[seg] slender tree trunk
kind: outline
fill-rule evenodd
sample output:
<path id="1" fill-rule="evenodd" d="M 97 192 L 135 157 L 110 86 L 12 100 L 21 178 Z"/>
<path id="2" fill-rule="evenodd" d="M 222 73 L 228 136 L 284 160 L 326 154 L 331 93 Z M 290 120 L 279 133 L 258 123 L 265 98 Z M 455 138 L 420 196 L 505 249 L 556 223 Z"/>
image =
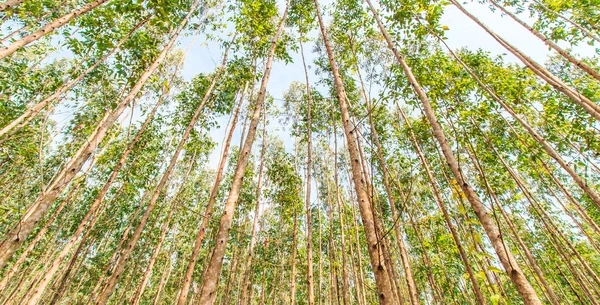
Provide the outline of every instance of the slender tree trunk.
<path id="1" fill-rule="evenodd" d="M 44 226 L 36 235 L 34 239 L 30 242 L 26 250 L 23 252 L 5 275 L 0 283 L 0 291 L 4 291 L 7 286 L 8 282 L 15 274 L 21 266 L 23 266 L 24 262 L 40 240 L 44 237 L 45 234 L 60 214 L 66 205 L 71 202 L 72 197 L 80 187 L 83 182 L 82 180 L 80 183 L 76 183 L 76 185 L 71 189 L 66 197 L 56 209 Z"/>
<path id="2" fill-rule="evenodd" d="M 345 227 L 344 220 L 343 211 L 341 207 L 341 196 L 339 188 L 338 170 L 337 155 L 338 157 L 337 138 L 337 131 L 335 117 L 332 111 L 332 122 L 334 137 L 334 164 L 333 168 L 335 189 L 335 195 L 336 207 L 338 211 L 338 217 L 340 232 L 341 263 L 342 283 L 342 300 L 344 305 L 347 305 L 349 300 L 349 281 L 346 267 L 347 265 L 346 258 L 345 235 Z"/>
<path id="3" fill-rule="evenodd" d="M 8 0 L 0 4 L 0 12 L 19 5 L 20 4 L 25 0 Z"/>
<path id="4" fill-rule="evenodd" d="M 482 89 L 499 104 L 506 111 L 530 134 L 533 139 L 540 144 L 546 153 L 556 161 L 573 179 L 580 187 L 592 200 L 596 205 L 596 206 L 600 208 L 600 195 L 587 184 L 562 158 L 549 144 L 542 136 L 538 133 L 507 104 L 488 87 L 446 44 L 447 48 L 451 54 L 465 69 L 477 82 Z"/>
<path id="5" fill-rule="evenodd" d="M 570 62 L 581 69 L 588 74 L 598 80 L 600 80 L 600 73 L 585 63 L 575 58 L 567 51 L 561 48 L 555 43 L 530 26 L 522 20 L 518 18 L 515 14 L 509 11 L 503 6 L 499 4 L 493 0 L 489 0 L 493 5 L 499 9 L 504 13 L 510 16 L 513 20 L 517 22 L 542 41 L 551 48 L 557 52 Z"/>
<path id="6" fill-rule="evenodd" d="M 177 195 L 173 200 L 173 204 L 170 209 L 167 219 L 164 224 L 161 233 L 158 243 L 154 249 L 153 254 L 143 275 L 142 280 L 138 287 L 139 287 L 130 303 L 135 305 L 139 304 L 147 283 L 149 279 L 155 263 L 159 255 L 167 233 L 170 227 L 170 223 L 174 213 L 177 209 L 177 206 L 179 199 Z M 187 173 L 185 178 L 182 183 L 186 181 L 193 166 L 190 166 Z"/>
<path id="7" fill-rule="evenodd" d="M 550 71 L 527 56 L 493 32 L 477 18 L 466 10 L 461 4 L 454 0 L 449 0 L 453 4 L 467 16 L 476 23 L 509 51 L 522 61 L 532 71 L 558 91 L 562 92 L 570 98 L 575 103 L 580 106 L 592 116 L 598 120 L 600 120 L 600 107 L 588 98 L 582 95 L 572 88 L 567 85 L 554 75 Z"/>
<path id="8" fill-rule="evenodd" d="M 403 110 L 398 106 L 398 111 L 409 130 L 411 141 L 416 150 L 420 160 L 425 170 L 429 180 L 435 200 L 444 217 L 447 226 L 459 251 L 459 253 L 469 276 L 476 299 L 479 305 L 484 305 L 485 301 L 478 282 L 468 257 L 455 229 L 440 193 L 430 168 L 429 163 L 425 157 L 415 136 L 410 123 Z M 378 138 L 375 134 L 375 140 L 378 144 Z"/>
<path id="9" fill-rule="evenodd" d="M 257 100 L 255 104 L 255 108 L 246 139 L 243 148 L 240 152 L 237 166 L 230 191 L 225 206 L 217 234 L 215 246 L 204 279 L 199 301 L 199 305 L 212 305 L 217 294 L 217 284 L 222 267 L 225 252 L 230 230 L 242 183 L 251 152 L 261 112 L 266 94 L 266 87 L 268 82 L 273 61 L 276 44 L 280 37 L 284 27 L 289 5 L 289 0 L 275 35 L 272 40 L 265 70 Z"/>
<path id="10" fill-rule="evenodd" d="M 49 23 L 40 29 L 12 43 L 8 46 L 0 49 L 0 60 L 10 55 L 22 47 L 35 41 L 61 27 L 77 17 L 86 13 L 108 1 L 109 0 L 96 0 L 57 19 Z M 0 11 L 1 11 L 11 6 L 11 3 L 0 4 Z M 15 5 L 24 0 L 13 0 L 10 2 L 16 2 Z"/>
<path id="11" fill-rule="evenodd" d="M 62 86 L 52 94 L 28 109 L 22 114 L 0 130 L 0 138 L 4 137 L 0 143 L 7 139 L 29 123 L 42 110 L 50 103 L 59 97 L 81 81 L 86 76 L 94 70 L 98 66 L 103 63 L 119 49 L 133 34 L 151 19 L 151 15 L 139 23 L 125 36 L 117 43 L 113 49 L 99 59 L 91 66 L 80 74 L 74 79 Z"/>
<path id="12" fill-rule="evenodd" d="M 264 168 L 264 161 L 267 143 L 266 135 L 267 123 L 266 116 L 267 116 L 265 108 L 263 108 L 263 120 L 262 143 L 260 158 L 258 181 L 256 189 L 256 203 L 251 236 L 248 253 L 246 258 L 244 278 L 241 297 L 240 300 L 240 305 L 247 305 L 247 300 L 251 300 L 248 296 L 248 292 L 251 288 L 251 283 L 249 280 L 250 277 L 256 241 L 256 237 L 258 229 L 258 221 L 260 214 L 261 198 L 262 184 Z"/>
<path id="13" fill-rule="evenodd" d="M 178 300 L 178 305 L 185 305 L 186 303 L 193 274 L 205 235 L 207 227 L 211 217 L 213 208 L 223 175 L 224 168 L 227 160 L 232 137 L 236 127 L 241 107 L 243 103 L 245 93 L 248 87 L 248 82 L 247 82 L 241 96 L 233 118 L 227 138 L 224 145 L 219 165 L 215 179 L 200 227 L 185 273 L 181 290 Z"/>
<path id="14" fill-rule="evenodd" d="M 112 112 L 108 111 L 95 129 L 89 136 L 87 140 L 72 157 L 63 170 L 57 175 L 49 186 L 43 193 L 38 196 L 33 204 L 21 219 L 18 226 L 10 231 L 0 246 L 0 267 L 3 267 L 35 227 L 40 219 L 45 215 L 49 207 L 80 170 L 96 148 L 102 141 L 109 129 L 123 112 L 127 106 L 137 95 L 141 90 L 146 82 L 164 59 L 169 51 L 175 43 L 178 36 L 201 1 L 197 0 L 192 5 L 189 12 L 181 22 L 168 43 L 152 64 L 151 64 L 141 76 L 130 92 L 119 104 Z"/>
<path id="15" fill-rule="evenodd" d="M 293 225 L 292 244 L 291 268 L 290 283 L 290 305 L 295 305 L 296 289 L 296 267 L 297 245 L 297 236 L 298 226 L 297 222 L 298 222 L 297 212 L 294 210 L 294 221 Z"/>
<path id="16" fill-rule="evenodd" d="M 484 183 L 489 194 L 498 207 L 508 226 L 511 232 L 517 241 L 524 253 L 527 260 L 536 274 L 541 284 L 548 296 L 549 301 L 554 305 L 560 305 L 560 300 L 548 282 L 533 255 L 519 234 L 509 215 L 505 211 L 488 181 L 486 176 L 476 155 L 475 149 L 471 148 L 474 153 L 468 155 L 473 159 L 472 161 L 480 175 Z"/>
<path id="17" fill-rule="evenodd" d="M 306 83 L 307 107 L 307 153 L 306 176 L 306 191 L 305 198 L 307 227 L 307 269 L 308 267 L 307 273 L 308 305 L 314 305 L 315 301 L 314 288 L 313 259 L 313 240 L 312 226 L 311 197 L 311 177 L 312 155 L 312 134 L 311 111 L 311 103 L 312 99 L 310 86 L 309 83 L 308 72 L 305 60 L 302 41 L 303 37 L 301 31 L 301 36 L 299 42 L 301 51 L 301 55 L 304 71 Z"/>
<path id="18" fill-rule="evenodd" d="M 590 225 L 596 233 L 596 234 L 600 235 L 600 228 L 598 225 L 589 215 L 583 208 L 579 202 L 573 197 L 571 193 L 567 191 L 563 184 L 560 182 L 547 165 L 543 160 L 539 160 L 542 166 L 555 184 L 559 187 L 574 207 L 579 211 L 583 218 L 587 220 L 588 225 Z"/>
<path id="19" fill-rule="evenodd" d="M 86 303 L 91 304 L 99 290 L 102 288 L 109 271 L 113 265 L 112 265 L 119 253 L 123 251 L 122 247 L 125 242 L 129 236 L 129 233 L 133 227 L 138 215 L 142 211 L 144 206 L 143 203 L 150 192 L 150 184 L 144 192 L 141 199 L 138 207 L 133 215 L 130 219 L 128 225 L 124 231 L 121 238 L 118 243 L 113 252 L 113 254 L 102 271 L 98 280 L 92 291 L 89 295 L 88 302 Z"/>
<path id="20" fill-rule="evenodd" d="M 382 250 L 382 246 L 378 240 L 372 211 L 369 198 L 364 188 L 358 151 L 356 144 L 356 137 L 350 121 L 350 117 L 346 101 L 347 97 L 338 68 L 337 64 L 334 59 L 333 50 L 328 37 L 319 7 L 318 0 L 314 0 L 316 10 L 322 37 L 324 41 L 330 65 L 334 78 L 335 86 L 347 142 L 347 147 L 350 155 L 352 168 L 352 178 L 353 178 L 368 246 L 368 250 L 374 275 L 375 276 L 379 302 L 383 305 L 392 304 L 393 300 L 392 286 L 389 280 L 388 273 L 384 260 Z"/>
<path id="21" fill-rule="evenodd" d="M 94 305 L 103 305 L 107 302 L 115 287 L 119 277 L 123 271 L 126 263 L 140 237 L 143 230 L 155 206 L 156 202 L 164 189 L 177 162 L 179 156 L 188 139 L 191 132 L 194 128 L 206 104 L 212 95 L 216 83 L 225 67 L 229 46 L 225 51 L 221 65 L 217 69 L 209 86 L 207 89 L 203 98 L 197 109 L 196 109 L 181 138 L 165 172 L 164 172 L 158 185 L 154 191 L 147 208 L 140 221 L 132 237 L 128 243 L 125 252 L 120 256 L 114 271 L 105 288 L 100 294 Z M 193 6 L 190 13 L 196 8 Z M 198 2 L 193 3 L 197 4 Z"/>
<path id="22" fill-rule="evenodd" d="M 44 279 L 37 288 L 38 291 L 31 302 L 36 302 L 42 295 L 47 285 L 59 268 L 62 262 L 66 257 L 72 248 L 79 242 L 80 246 L 69 261 L 68 266 L 72 267 L 78 255 L 79 251 L 87 239 L 91 231 L 100 215 L 99 210 L 103 208 L 102 203 L 112 184 L 116 179 L 120 171 L 124 165 L 128 157 L 146 129 L 167 94 L 167 90 L 164 90 L 158 101 L 146 118 L 135 137 L 121 156 L 117 164 L 99 194 L 82 220 L 72 237 L 63 248 L 59 255 L 53 263 L 50 269 L 46 274 Z M 65 283 L 71 268 L 66 268 L 68 269 L 64 272 L 61 287 Z M 54 304 L 60 296 L 59 293 L 55 293 L 53 299 L 50 304 Z M 81 235 L 87 226 L 87 230 L 80 241 Z"/>
<path id="23" fill-rule="evenodd" d="M 541 7 L 546 11 L 552 14 L 570 24 L 579 30 L 583 33 L 588 37 L 600 42 L 600 37 L 597 36 L 588 30 L 579 25 L 568 18 L 549 8 L 543 4 L 543 3 L 536 0 L 532 0 L 535 4 Z"/>
<path id="24" fill-rule="evenodd" d="M 375 129 L 371 113 L 374 109 L 370 108 L 368 111 L 368 118 L 372 135 L 377 147 L 377 156 L 382 170 L 385 188 L 391 212 L 392 218 L 395 222 L 393 225 L 394 232 L 396 237 L 396 241 L 400 254 L 401 260 L 405 274 L 406 283 L 409 293 L 409 299 L 411 304 L 415 305 L 420 304 L 416 284 L 410 264 L 403 235 L 399 225 L 397 223 L 399 215 L 397 215 L 396 205 L 391 188 L 390 189 L 389 179 L 383 153 L 382 147 Z M 368 108 L 371 107 L 364 83 L 359 67 L 356 66 L 361 86 L 363 97 Z"/>

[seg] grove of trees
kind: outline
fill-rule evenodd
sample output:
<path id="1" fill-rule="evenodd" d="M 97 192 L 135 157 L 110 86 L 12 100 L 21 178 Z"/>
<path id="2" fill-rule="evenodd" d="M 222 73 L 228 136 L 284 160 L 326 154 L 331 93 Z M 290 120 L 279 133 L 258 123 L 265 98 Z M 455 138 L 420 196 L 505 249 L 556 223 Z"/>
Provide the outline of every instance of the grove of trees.
<path id="1" fill-rule="evenodd" d="M 476 2 L 452 0 L 281 0 L 8 0 L 0 4 L 0 305 L 108 304 L 247 305 L 492 304 L 600 304 L 600 47 L 600 3 L 594 0 L 480 0 Z M 451 47 L 444 16 L 452 9 L 457 21 L 477 28 L 505 50 L 498 56 L 485 49 Z M 474 13 L 472 7 L 483 7 L 545 46 L 536 53 L 520 49 Z M 297 63 L 303 72 L 291 74 L 281 97 L 270 93 L 277 68 Z M 211 57 L 194 57 L 199 42 L 211 50 Z M 549 53 L 543 62 L 535 59 Z"/>

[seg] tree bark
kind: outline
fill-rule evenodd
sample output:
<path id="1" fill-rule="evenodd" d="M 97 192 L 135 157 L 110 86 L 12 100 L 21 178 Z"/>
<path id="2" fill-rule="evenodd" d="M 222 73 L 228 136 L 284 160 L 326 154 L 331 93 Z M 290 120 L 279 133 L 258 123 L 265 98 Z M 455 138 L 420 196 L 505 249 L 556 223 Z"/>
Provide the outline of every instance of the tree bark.
<path id="1" fill-rule="evenodd" d="M 86 13 L 108 1 L 109 0 L 96 0 L 57 19 L 49 23 L 40 29 L 12 43 L 8 46 L 0 49 L 0 60 L 10 55 L 22 47 L 35 41 L 61 27 L 77 17 Z M 4 3 L 0 5 L 0 11 L 11 6 L 11 3 Z M 23 0 L 11 0 L 18 3 Z"/>
<path id="2" fill-rule="evenodd" d="M 253 259 L 259 222 L 258 221 L 260 214 L 261 198 L 262 184 L 264 168 L 264 162 L 267 143 L 267 135 L 266 130 L 267 128 L 266 111 L 263 107 L 263 120 L 262 143 L 260 158 L 258 181 L 256 189 L 256 204 L 254 214 L 252 230 L 248 253 L 245 264 L 245 272 L 243 276 L 244 279 L 242 288 L 242 292 L 240 300 L 240 305 L 246 305 L 250 299 L 248 296 L 248 292 L 251 287 L 250 277 Z"/>
<path id="3" fill-rule="evenodd" d="M 524 253 L 527 260 L 536 274 L 548 296 L 549 301 L 554 305 L 560 305 L 560 300 L 546 279 L 544 274 L 538 264 L 533 255 L 519 234 L 509 215 L 505 211 L 488 181 L 476 155 L 474 149 L 472 149 L 473 153 L 468 155 L 474 160 L 472 161 L 480 175 L 485 185 L 488 192 L 498 207 L 508 226 L 511 232 L 517 241 Z"/>
<path id="4" fill-rule="evenodd" d="M 246 139 L 243 148 L 240 152 L 237 166 L 230 191 L 225 206 L 217 234 L 215 246 L 205 275 L 199 301 L 199 305 L 212 305 L 217 294 L 217 284 L 223 263 L 223 259 L 229 237 L 229 232 L 233 219 L 246 168 L 249 160 L 261 112 L 266 94 L 266 87 L 269 79 L 275 51 L 276 44 L 280 37 L 284 27 L 289 5 L 289 0 L 288 1 L 282 19 L 279 24 L 277 32 L 272 40 L 266 65 L 265 71 L 255 105 L 255 108 Z"/>
<path id="5" fill-rule="evenodd" d="M 154 265 L 158 256 L 159 255 L 167 233 L 170 227 L 170 223 L 174 213 L 177 209 L 177 204 L 178 198 L 173 198 L 173 204 L 170 209 L 170 211 L 164 224 L 160 236 L 159 241 L 154 250 L 153 254 L 143 275 L 142 280 L 138 287 L 139 287 L 136 292 L 130 304 L 138 305 L 140 301 L 151 273 Z M 188 169 L 191 170 L 192 166 Z M 185 175 L 188 176 L 189 172 Z"/>
<path id="6" fill-rule="evenodd" d="M 17 6 L 23 2 L 25 0 L 7 0 L 7 1 L 0 4 L 0 12 L 4 11 L 10 8 Z"/>
<path id="7" fill-rule="evenodd" d="M 311 197 L 311 183 L 312 149 L 312 138 L 311 105 L 312 100 L 311 91 L 309 83 L 308 72 L 305 60 L 302 41 L 303 37 L 302 33 L 299 41 L 301 52 L 301 57 L 304 70 L 306 84 L 307 106 L 307 153 L 306 176 L 306 191 L 305 198 L 307 226 L 307 272 L 308 305 L 314 305 L 315 301 L 314 288 L 313 259 L 313 240 L 311 203 L 310 205 Z"/>
<path id="8" fill-rule="evenodd" d="M 169 164 L 164 172 L 158 185 L 154 191 L 147 208 L 140 221 L 132 237 L 127 244 L 126 251 L 120 256 L 114 271 L 105 288 L 101 293 L 95 302 L 95 305 L 103 305 L 107 302 L 115 287 L 119 277 L 123 271 L 126 263 L 140 237 L 145 225 L 149 218 L 162 191 L 165 187 L 176 164 L 179 156 L 188 139 L 191 132 L 194 128 L 206 104 L 212 95 L 216 83 L 225 67 L 227 60 L 227 56 L 230 44 L 225 51 L 221 65 L 217 69 L 207 90 L 201 102 L 195 111 L 182 136 L 173 155 L 170 160 Z M 190 15 L 196 7 L 194 5 L 190 11 Z M 194 4 L 198 4 L 198 0 Z"/>
<path id="9" fill-rule="evenodd" d="M 247 82 L 241 96 L 232 121 L 231 126 L 224 145 L 216 176 L 205 211 L 199 231 L 195 241 L 194 247 L 190 256 L 184 277 L 182 287 L 178 299 L 178 305 L 185 305 L 186 303 L 193 274 L 205 235 L 207 227 L 211 217 L 213 208 L 223 175 L 224 168 L 227 160 L 232 137 L 236 127 L 241 107 L 243 103 L 245 93 L 248 87 L 248 82 Z"/>
<path id="10" fill-rule="evenodd" d="M 343 124 L 347 142 L 347 146 L 351 160 L 352 176 L 358 200 L 362 220 L 368 245 L 368 251 L 376 282 L 379 303 L 383 305 L 392 304 L 393 300 L 392 286 L 389 280 L 387 268 L 385 264 L 381 245 L 378 240 L 372 211 L 369 198 L 364 188 L 358 151 L 356 144 L 356 138 L 353 127 L 350 121 L 350 117 L 346 101 L 347 97 L 338 67 L 333 54 L 333 50 L 326 31 L 319 7 L 318 0 L 314 0 L 319 26 L 326 49 L 330 66 L 332 71 Z"/>

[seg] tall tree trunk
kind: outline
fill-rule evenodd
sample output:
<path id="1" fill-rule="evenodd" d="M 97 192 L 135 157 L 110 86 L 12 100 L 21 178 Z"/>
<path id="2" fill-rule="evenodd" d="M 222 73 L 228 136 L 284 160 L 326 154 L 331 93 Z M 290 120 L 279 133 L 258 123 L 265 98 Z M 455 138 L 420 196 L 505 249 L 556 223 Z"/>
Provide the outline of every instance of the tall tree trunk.
<path id="1" fill-rule="evenodd" d="M 361 86 L 362 94 L 368 108 L 368 118 L 372 135 L 377 148 L 377 155 L 381 167 L 388 200 L 390 207 L 392 219 L 396 222 L 392 224 L 396 238 L 396 241 L 400 254 L 401 261 L 404 269 L 406 282 L 409 293 L 409 300 L 412 305 L 420 304 L 416 284 L 410 264 L 402 232 L 397 222 L 399 216 L 396 209 L 396 205 L 391 188 L 390 187 L 387 169 L 383 155 L 383 151 L 373 122 L 371 114 L 373 110 L 369 100 L 362 76 L 360 72 L 360 68 L 356 65 L 357 72 Z"/>
<path id="2" fill-rule="evenodd" d="M 272 40 L 266 65 L 265 71 L 255 105 L 255 108 L 246 139 L 243 148 L 240 152 L 237 166 L 230 191 L 225 206 L 217 234 L 215 246 L 207 269 L 200 295 L 199 305 L 212 305 L 217 294 L 217 284 L 221 270 L 230 230 L 242 183 L 251 152 L 263 105 L 266 94 L 266 87 L 269 79 L 275 51 L 276 44 L 280 37 L 284 27 L 289 5 L 289 0 L 275 35 Z"/>
<path id="3" fill-rule="evenodd" d="M 72 267 L 78 255 L 79 251 L 87 239 L 91 231 L 100 215 L 99 210 L 103 208 L 102 203 L 112 184 L 116 179 L 126 161 L 128 156 L 132 152 L 134 147 L 140 140 L 143 133 L 153 118 L 155 114 L 165 97 L 168 91 L 165 89 L 155 105 L 148 115 L 132 141 L 123 153 L 114 169 L 98 195 L 92 204 L 69 241 L 65 245 L 58 256 L 54 261 L 49 271 L 48 270 L 37 288 L 38 292 L 32 298 L 36 303 L 42 295 L 47 285 L 59 268 L 61 264 L 74 246 L 79 242 L 80 246 L 74 254 L 67 265 Z M 67 268 L 63 275 L 62 286 L 69 275 L 71 268 Z M 60 289 L 54 294 L 53 301 L 49 304 L 52 304 L 58 300 Z M 79 238 L 87 226 L 87 230 L 81 239 Z M 177 68 L 176 70 L 173 76 L 177 75 Z M 172 82 L 174 77 L 170 78 Z"/>
<path id="4" fill-rule="evenodd" d="M 296 289 L 296 267 L 297 245 L 297 239 L 298 223 L 297 225 L 298 220 L 297 213 L 294 209 L 294 218 L 292 238 L 292 249 L 291 264 L 290 287 L 290 305 L 295 305 Z"/>
<path id="5" fill-rule="evenodd" d="M 341 196 L 339 188 L 338 169 L 338 165 L 337 158 L 338 154 L 337 141 L 337 131 L 335 117 L 332 111 L 332 122 L 334 137 L 334 164 L 333 168 L 335 189 L 335 195 L 336 207 L 338 211 L 338 217 L 340 232 L 340 245 L 341 255 L 342 291 L 342 297 L 343 305 L 347 305 L 349 301 L 349 281 L 347 271 L 346 253 L 345 238 L 345 228 L 343 211 L 341 207 Z"/>
<path id="6" fill-rule="evenodd" d="M 554 305 L 560 305 L 560 300 L 546 279 L 544 274 L 532 254 L 528 247 L 520 236 L 509 215 L 505 211 L 488 181 L 474 149 L 472 147 L 471 149 L 473 153 L 468 155 L 473 159 L 472 162 L 480 175 L 484 183 L 489 194 L 496 204 L 507 224 L 512 234 L 515 238 L 523 251 L 527 260 L 536 274 L 543 288 L 547 294 L 550 302 Z"/>
<path id="7" fill-rule="evenodd" d="M 84 181 L 76 183 L 74 187 L 70 190 L 68 194 L 58 207 L 55 210 L 42 229 L 38 232 L 34 238 L 29 244 L 26 250 L 22 253 L 9 270 L 3 277 L 2 281 L 0 283 L 0 291 L 4 291 L 7 286 L 8 282 L 15 274 L 21 266 L 22 266 L 29 255 L 51 226 L 60 214 L 66 205 L 71 202 L 71 198 L 75 193 L 81 186 Z"/>
<path id="8" fill-rule="evenodd" d="M 311 183 L 312 149 L 312 134 L 311 111 L 311 103 L 312 99 L 310 86 L 309 83 L 308 72 L 305 60 L 302 41 L 303 37 L 302 32 L 299 41 L 301 52 L 301 56 L 306 82 L 307 108 L 307 153 L 306 176 L 306 191 L 305 198 L 307 226 L 307 273 L 308 305 L 314 305 L 315 301 L 314 288 L 313 259 L 313 240 L 312 226 L 311 197 Z"/>
<path id="9" fill-rule="evenodd" d="M 196 0 L 192 5 L 188 13 L 181 22 L 170 40 L 155 60 L 140 77 L 130 92 L 118 105 L 112 112 L 108 112 L 89 136 L 87 140 L 72 157 L 65 167 L 54 179 L 47 189 L 38 196 L 33 204 L 21 219 L 18 226 L 11 230 L 5 238 L 0 246 L 0 268 L 4 266 L 14 253 L 35 227 L 40 219 L 45 215 L 49 207 L 80 170 L 96 148 L 102 141 L 110 128 L 129 104 L 137 95 L 141 90 L 149 78 L 158 67 L 175 43 L 178 36 L 201 1 Z"/>
<path id="10" fill-rule="evenodd" d="M 172 207 L 171 205 L 170 211 L 164 224 L 160 235 L 158 244 L 155 246 L 153 254 L 143 275 L 142 280 L 138 287 L 139 287 L 135 293 L 130 304 L 137 305 L 139 304 L 147 283 L 149 279 L 155 263 L 157 258 L 160 253 L 163 244 L 167 233 L 170 227 L 170 223 L 174 213 L 177 209 L 177 204 L 178 198 L 174 198 Z M 189 176 L 189 170 L 187 175 L 185 176 Z M 191 170 L 192 166 L 188 169 Z"/>
<path id="11" fill-rule="evenodd" d="M 435 179 L 431 171 L 429 164 L 422 151 L 414 133 L 411 125 L 407 117 L 401 107 L 398 105 L 398 111 L 409 130 L 411 141 L 425 170 L 433 192 L 436 204 L 437 204 L 443 215 L 447 226 L 459 251 L 459 253 L 469 276 L 476 299 L 479 305 L 485 305 L 485 300 L 481 291 L 477 278 L 474 273 L 471 264 L 457 233 L 440 193 Z M 375 140 L 378 144 L 378 138 L 375 134 Z"/>
<path id="12" fill-rule="evenodd" d="M 178 305 L 185 305 L 186 303 L 193 274 L 205 235 L 207 227 L 211 217 L 213 208 L 218 192 L 223 175 L 224 168 L 227 160 L 232 137 L 236 127 L 239 115 L 246 91 L 248 87 L 248 83 L 247 81 L 245 87 L 242 93 L 232 121 L 228 135 L 224 145 L 216 176 L 202 220 L 198 234 L 195 241 L 194 247 L 190 256 L 183 280 L 183 284 L 177 302 Z"/>
<path id="13" fill-rule="evenodd" d="M 264 161 L 267 143 L 266 135 L 267 123 L 266 116 L 267 116 L 265 108 L 263 108 L 263 121 L 262 142 L 262 146 L 260 156 L 260 160 L 258 180 L 256 190 L 256 204 L 254 214 L 252 230 L 248 253 L 245 264 L 245 272 L 243 276 L 244 279 L 242 288 L 242 292 L 240 300 L 240 305 L 246 305 L 248 299 L 249 301 L 248 292 L 251 287 L 250 277 L 253 259 L 259 222 L 258 221 L 260 214 L 261 198 L 262 184 L 264 168 Z"/>
<path id="14" fill-rule="evenodd" d="M 8 46 L 1 49 L 0 52 L 0 60 L 10 55 L 22 47 L 39 39 L 51 33 L 69 22 L 79 16 L 85 14 L 108 1 L 109 0 L 96 0 L 57 19 L 47 24 L 40 29 L 12 43 Z M 9 3 L 6 7 L 6 3 L 0 4 L 0 11 L 7 8 L 12 4 Z M 23 0 L 11 0 L 17 3 Z"/>
<path id="15" fill-rule="evenodd" d="M 151 19 L 152 15 L 138 23 L 126 36 L 125 36 L 117 43 L 113 49 L 99 59 L 91 66 L 81 73 L 74 79 L 59 88 L 51 95 L 45 98 L 25 111 L 25 112 L 5 126 L 0 131 L 0 139 L 6 135 L 6 137 L 0 141 L 4 141 L 25 126 L 43 109 L 50 103 L 65 93 L 74 86 L 97 67 L 103 63 L 119 49 L 133 34 Z"/>
<path id="16" fill-rule="evenodd" d="M 358 151 L 356 144 L 356 139 L 353 128 L 350 121 L 350 117 L 346 101 L 347 97 L 338 67 L 335 61 L 331 44 L 328 37 L 320 10 L 318 0 L 314 0 L 319 25 L 323 40 L 325 44 L 330 66 L 333 74 L 336 92 L 347 142 L 347 146 L 351 160 L 352 173 L 365 233 L 368 245 L 368 250 L 374 275 L 375 276 L 379 302 L 383 305 L 392 304 L 393 300 L 393 293 L 382 251 L 382 246 L 378 240 L 372 211 L 369 198 L 364 188 Z"/>
<path id="17" fill-rule="evenodd" d="M 507 104 L 488 87 L 445 43 L 440 39 L 439 39 L 444 44 L 451 54 L 476 81 L 482 89 L 518 122 L 528 133 L 535 140 L 540 144 L 546 153 L 556 161 L 573 179 L 580 187 L 592 200 L 596 205 L 596 206 L 600 208 L 600 195 L 587 184 L 575 170 L 571 168 L 553 148 L 549 144 L 542 136 L 538 133 Z"/>

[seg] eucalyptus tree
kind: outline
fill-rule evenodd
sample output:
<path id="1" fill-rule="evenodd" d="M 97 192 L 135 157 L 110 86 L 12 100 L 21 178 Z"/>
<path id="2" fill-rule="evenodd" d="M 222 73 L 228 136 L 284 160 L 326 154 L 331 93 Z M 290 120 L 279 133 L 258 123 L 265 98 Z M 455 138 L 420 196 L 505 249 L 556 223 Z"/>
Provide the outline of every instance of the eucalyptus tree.
<path id="1" fill-rule="evenodd" d="M 146 82 L 159 65 L 176 41 L 179 33 L 183 30 L 188 21 L 194 14 L 196 9 L 200 4 L 199 0 L 191 5 L 187 14 L 182 19 L 164 48 L 152 63 L 142 74 L 125 98 L 120 101 L 115 109 L 111 111 L 107 111 L 96 127 L 86 141 L 72 157 L 66 165 L 54 179 L 47 189 L 39 195 L 20 221 L 18 227 L 14 228 L 4 239 L 0 248 L 0 266 L 5 265 L 7 260 L 13 255 L 16 250 L 28 236 L 42 216 L 46 214 L 49 206 L 64 189 L 78 172 L 93 152 L 103 139 L 110 128 L 141 90 Z"/>

